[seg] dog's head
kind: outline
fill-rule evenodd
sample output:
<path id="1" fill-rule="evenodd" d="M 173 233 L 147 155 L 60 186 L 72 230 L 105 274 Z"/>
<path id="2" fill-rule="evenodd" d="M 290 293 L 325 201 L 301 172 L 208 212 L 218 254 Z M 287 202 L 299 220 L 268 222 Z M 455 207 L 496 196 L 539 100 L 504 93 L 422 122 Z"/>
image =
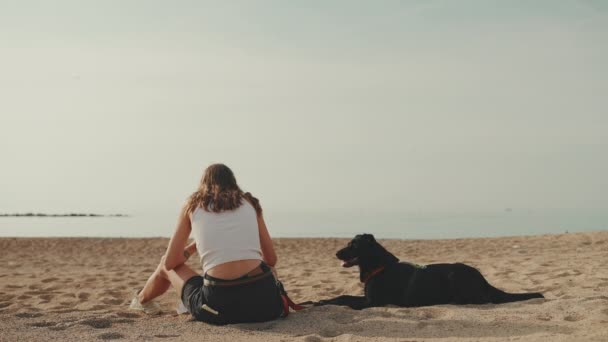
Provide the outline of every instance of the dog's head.
<path id="1" fill-rule="evenodd" d="M 336 254 L 337 258 L 341 260 L 343 267 L 351 267 L 355 265 L 358 265 L 361 259 L 368 257 L 372 254 L 375 248 L 380 245 L 376 241 L 373 235 L 369 234 L 361 234 L 355 236 L 347 245 L 346 247 L 339 250 Z"/>

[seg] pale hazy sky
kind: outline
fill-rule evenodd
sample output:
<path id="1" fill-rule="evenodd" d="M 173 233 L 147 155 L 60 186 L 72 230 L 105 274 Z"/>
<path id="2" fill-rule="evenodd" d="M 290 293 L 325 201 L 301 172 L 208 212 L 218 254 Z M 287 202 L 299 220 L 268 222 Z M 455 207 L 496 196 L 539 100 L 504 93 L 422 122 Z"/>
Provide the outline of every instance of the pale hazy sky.
<path id="1" fill-rule="evenodd" d="M 604 1 L 217 1 L 0 1 L 0 212 L 27 211 L 57 212 L 74 211 L 143 213 L 153 211 L 173 213 L 198 183 L 203 168 L 212 162 L 224 162 L 233 168 L 242 187 L 258 196 L 267 209 L 275 212 L 372 211 L 493 211 L 508 207 L 530 209 L 607 210 L 608 206 L 608 6 Z"/>

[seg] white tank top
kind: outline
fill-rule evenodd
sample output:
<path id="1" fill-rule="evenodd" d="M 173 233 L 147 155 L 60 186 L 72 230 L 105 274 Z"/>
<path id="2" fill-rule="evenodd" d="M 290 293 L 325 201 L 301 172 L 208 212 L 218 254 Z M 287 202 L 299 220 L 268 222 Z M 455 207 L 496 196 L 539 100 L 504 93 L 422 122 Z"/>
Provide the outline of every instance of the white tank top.
<path id="1" fill-rule="evenodd" d="M 191 214 L 191 221 L 192 233 L 196 242 L 197 250 L 200 256 L 203 272 L 221 264 L 233 261 L 251 259 L 262 260 L 256 211 L 248 201 L 243 200 L 243 204 L 236 209 L 219 213 L 209 212 L 200 207 Z"/>

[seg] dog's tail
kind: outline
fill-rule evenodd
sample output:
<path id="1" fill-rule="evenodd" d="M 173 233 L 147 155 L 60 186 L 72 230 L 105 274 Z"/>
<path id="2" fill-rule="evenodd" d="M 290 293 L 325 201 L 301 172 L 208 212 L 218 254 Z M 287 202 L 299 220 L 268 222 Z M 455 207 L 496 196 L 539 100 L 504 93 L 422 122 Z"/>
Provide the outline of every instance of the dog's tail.
<path id="1" fill-rule="evenodd" d="M 544 298 L 544 296 L 540 293 L 533 292 L 529 293 L 508 293 L 494 287 L 490 285 L 489 294 L 491 304 L 492 303 L 498 304 L 502 303 L 506 303 L 526 300 L 538 298 Z"/>

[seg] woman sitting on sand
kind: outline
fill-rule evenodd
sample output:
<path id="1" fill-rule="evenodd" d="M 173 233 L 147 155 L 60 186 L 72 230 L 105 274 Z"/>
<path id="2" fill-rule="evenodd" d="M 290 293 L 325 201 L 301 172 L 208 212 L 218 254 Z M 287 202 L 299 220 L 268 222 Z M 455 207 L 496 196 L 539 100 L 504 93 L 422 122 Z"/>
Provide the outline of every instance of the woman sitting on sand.
<path id="1" fill-rule="evenodd" d="M 262 215 L 262 209 L 258 200 L 249 193 L 244 193 L 238 186 L 232 171 L 224 164 L 213 164 L 206 169 L 198 190 L 192 194 L 181 212 L 177 226 L 166 252 L 156 270 L 150 277 L 142 290 L 134 296 L 130 308 L 152 314 L 160 313 L 159 305 L 152 301 L 173 286 L 187 309 L 197 320 L 218 324 L 268 321 L 279 317 L 283 312 L 283 305 L 279 290 L 271 269 L 278 261 Z M 203 270 L 202 277 L 184 263 L 195 251 L 199 253 Z M 191 232 L 195 242 L 186 245 Z"/>

